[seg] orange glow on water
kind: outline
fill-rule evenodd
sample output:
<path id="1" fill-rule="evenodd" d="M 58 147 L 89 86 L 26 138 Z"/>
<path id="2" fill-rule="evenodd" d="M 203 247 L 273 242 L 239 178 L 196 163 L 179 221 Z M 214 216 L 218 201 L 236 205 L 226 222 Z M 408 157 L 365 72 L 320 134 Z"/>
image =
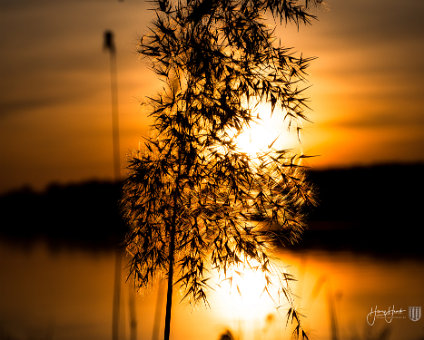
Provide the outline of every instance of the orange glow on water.
<path id="1" fill-rule="evenodd" d="M 246 322 L 253 322 L 274 311 L 276 306 L 270 295 L 265 291 L 266 283 L 265 274 L 258 269 L 243 267 L 239 267 L 229 271 L 226 278 L 220 277 L 218 280 L 219 287 L 215 290 L 213 298 L 217 306 L 220 311 L 221 317 L 231 320 L 240 320 Z"/>
<path id="2" fill-rule="evenodd" d="M 71 338 L 101 340 L 109 337 L 112 305 L 114 259 L 111 253 L 68 252 L 50 253 L 43 247 L 34 247 L 30 253 L 0 242 L 0 285 L 5 293 L 0 306 L 0 313 L 7 332 L 21 334 L 21 338 L 26 338 L 28 334 L 42 334 L 54 326 L 54 339 L 63 340 Z M 298 280 L 291 285 L 296 298 L 295 305 L 304 316 L 304 325 L 312 339 L 331 339 L 331 312 L 336 319 L 340 338 L 363 338 L 364 329 L 371 334 L 376 334 L 382 326 L 389 326 L 393 339 L 418 339 L 422 334 L 422 323 L 408 320 L 396 320 L 387 325 L 380 319 L 373 329 L 366 324 L 366 316 L 376 304 L 382 310 L 394 304 L 397 309 L 424 303 L 422 261 L 412 260 L 387 261 L 375 258 L 344 253 L 329 253 L 323 252 L 295 253 L 285 252 L 278 255 L 287 265 L 287 270 Z M 211 308 L 205 308 L 201 304 L 195 307 L 179 302 L 178 289 L 175 293 L 172 327 L 172 332 L 174 340 L 185 339 L 217 340 L 225 329 L 230 329 L 237 338 L 245 340 L 256 339 L 290 339 L 292 325 L 286 325 L 287 304 L 278 309 L 263 291 L 263 278 L 260 272 L 248 269 L 233 282 L 232 287 L 226 279 L 208 295 Z M 158 294 L 156 285 L 153 290 L 142 291 L 136 297 L 136 307 L 138 331 L 139 338 L 151 338 Z M 122 329 L 129 334 L 128 311 L 128 284 L 124 284 L 122 296 Z M 160 322 L 160 335 L 163 330 L 164 298 Z M 235 285 L 237 281 L 240 287 L 240 295 Z M 330 313 L 330 299 L 333 306 Z"/>

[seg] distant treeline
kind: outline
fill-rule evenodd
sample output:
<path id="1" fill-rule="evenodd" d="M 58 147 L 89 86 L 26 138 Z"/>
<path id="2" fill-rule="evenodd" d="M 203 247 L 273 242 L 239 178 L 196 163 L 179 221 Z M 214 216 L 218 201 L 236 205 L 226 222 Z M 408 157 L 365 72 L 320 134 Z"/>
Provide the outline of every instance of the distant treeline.
<path id="1" fill-rule="evenodd" d="M 122 242 L 126 229 L 120 217 L 118 202 L 120 198 L 121 192 L 119 183 L 90 181 L 82 183 L 67 185 L 51 185 L 42 193 L 26 188 L 0 196 L 0 212 L 1 220 L 0 237 L 19 242 L 30 242 L 40 239 L 46 240 L 51 247 L 78 246 L 92 248 L 111 248 Z"/>
<path id="2" fill-rule="evenodd" d="M 344 250 L 365 252 L 383 256 L 391 255 L 400 256 L 424 256 L 424 248 L 420 230 L 424 225 L 422 218 L 424 183 L 423 176 L 424 164 L 411 164 L 407 165 L 386 165 L 315 171 L 309 171 L 309 180 L 316 187 L 318 206 L 311 209 L 308 217 L 309 229 L 305 232 L 302 242 L 294 249 L 311 249 Z M 118 203 L 121 194 L 120 183 L 94 182 L 95 181 L 64 186 L 51 185 L 42 193 L 35 192 L 30 189 L 23 189 L 0 196 L 0 213 L 2 218 L 0 230 L 1 239 L 29 242 L 41 238 L 45 239 L 53 246 L 79 246 L 93 248 L 108 248 L 116 246 L 122 242 L 126 229 L 120 217 Z"/>
<path id="3" fill-rule="evenodd" d="M 312 210 L 309 216 L 310 228 L 305 232 L 302 242 L 297 248 L 318 248 L 372 252 L 378 255 L 399 256 L 407 255 L 424 256 L 423 237 L 421 231 L 423 227 L 424 164 L 392 164 L 367 167 L 359 167 L 318 171 L 311 171 L 309 175 L 310 181 L 315 184 L 317 192 L 318 206 Z"/>

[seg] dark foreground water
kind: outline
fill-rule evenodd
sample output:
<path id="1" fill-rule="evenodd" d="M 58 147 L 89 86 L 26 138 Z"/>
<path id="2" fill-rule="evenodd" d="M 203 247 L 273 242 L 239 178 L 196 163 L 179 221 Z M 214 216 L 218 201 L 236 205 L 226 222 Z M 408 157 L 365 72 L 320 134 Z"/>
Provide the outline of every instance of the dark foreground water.
<path id="1" fill-rule="evenodd" d="M 414 322 L 409 319 L 408 306 L 424 306 L 424 265 L 422 261 L 411 259 L 381 259 L 344 253 L 309 251 L 310 252 L 283 253 L 279 255 L 288 270 L 298 278 L 298 283 L 292 286 L 293 292 L 298 296 L 297 305 L 306 316 L 304 321 L 312 339 L 372 339 L 383 333 L 383 339 L 424 339 L 424 318 Z M 115 256 L 113 252 L 95 252 L 62 250 L 52 253 L 41 243 L 27 250 L 2 242 L 0 246 L 0 339 L 104 340 L 111 339 L 113 281 Z M 261 294 L 261 277 L 254 272 L 248 272 L 238 281 L 242 296 L 225 281 L 210 296 L 210 308 L 179 303 L 180 297 L 176 298 L 172 323 L 172 340 L 190 339 L 215 340 L 227 329 L 231 329 L 238 339 L 288 339 L 284 316 L 287 311 L 287 305 L 281 302 L 272 302 L 266 294 Z M 155 284 L 147 293 L 135 295 L 135 312 L 137 323 L 137 339 L 152 339 L 155 310 L 157 303 L 159 284 Z M 128 284 L 124 284 L 122 289 L 121 322 L 121 340 L 130 339 L 130 293 Z M 399 318 L 374 318 L 371 312 L 377 306 L 378 310 L 387 311 L 394 308 Z M 163 320 L 159 330 L 162 337 Z"/>

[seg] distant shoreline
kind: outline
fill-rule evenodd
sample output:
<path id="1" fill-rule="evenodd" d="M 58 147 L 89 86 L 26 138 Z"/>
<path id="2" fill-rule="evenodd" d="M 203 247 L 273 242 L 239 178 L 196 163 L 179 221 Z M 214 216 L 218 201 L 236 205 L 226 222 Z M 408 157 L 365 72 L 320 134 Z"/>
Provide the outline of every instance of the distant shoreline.
<path id="1" fill-rule="evenodd" d="M 308 178 L 316 188 L 319 205 L 308 210 L 308 226 L 300 244 L 288 248 L 294 250 L 318 249 L 333 251 L 349 251 L 379 256 L 424 257 L 424 248 L 421 243 L 420 233 L 422 201 L 419 197 L 424 193 L 424 164 L 390 164 L 367 167 L 357 167 L 323 170 L 308 170 Z M 119 213 L 120 184 L 106 181 L 90 181 L 66 185 L 52 185 L 42 192 L 37 192 L 28 188 L 0 195 L 0 213 L 3 218 L 0 229 L 0 239 L 21 243 L 30 243 L 35 240 L 43 239 L 57 247 L 78 247 L 90 249 L 107 249 L 116 247 L 122 243 L 126 230 Z"/>

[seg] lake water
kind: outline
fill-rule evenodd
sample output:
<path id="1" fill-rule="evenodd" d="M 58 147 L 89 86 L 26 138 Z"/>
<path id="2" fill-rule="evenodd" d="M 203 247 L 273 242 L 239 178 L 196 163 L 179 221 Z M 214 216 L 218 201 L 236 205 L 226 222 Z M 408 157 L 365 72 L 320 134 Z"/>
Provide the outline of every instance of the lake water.
<path id="1" fill-rule="evenodd" d="M 424 317 L 417 321 L 411 321 L 408 315 L 408 306 L 424 306 L 424 266 L 422 261 L 410 259 L 389 260 L 351 254 L 310 251 L 293 253 L 287 252 L 279 254 L 288 271 L 294 274 L 299 281 L 292 286 L 293 293 L 298 296 L 296 304 L 305 317 L 304 325 L 312 339 L 373 339 L 384 331 L 387 339 L 409 340 L 424 339 Z M 77 250 L 64 250 L 52 252 L 41 243 L 28 249 L 0 242 L 0 339 L 9 339 L 96 340 L 111 339 L 113 282 L 115 257 L 113 252 L 92 252 Z M 179 304 L 180 297 L 175 298 L 171 338 L 175 340 L 188 339 L 216 340 L 226 329 L 230 329 L 239 340 L 260 339 L 287 339 L 290 333 L 286 328 L 284 315 L 287 311 L 287 305 L 272 302 L 266 294 L 261 294 L 260 283 L 255 273 L 246 273 L 240 283 L 242 297 L 225 282 L 210 295 L 210 309 L 202 305 L 192 306 L 186 303 Z M 135 312 L 137 323 L 137 340 L 152 338 L 159 283 L 146 292 L 135 296 Z M 124 284 L 122 289 L 121 322 L 120 332 L 122 340 L 130 339 L 129 321 L 130 317 L 130 285 Z M 367 316 L 376 305 L 379 310 L 387 310 L 391 307 L 400 312 L 392 321 L 377 318 L 373 326 L 368 325 Z M 163 321 L 161 317 L 159 339 L 163 331 Z M 159 299 L 161 308 L 163 313 L 164 299 Z M 369 317 L 368 322 L 372 323 L 373 318 Z"/>

